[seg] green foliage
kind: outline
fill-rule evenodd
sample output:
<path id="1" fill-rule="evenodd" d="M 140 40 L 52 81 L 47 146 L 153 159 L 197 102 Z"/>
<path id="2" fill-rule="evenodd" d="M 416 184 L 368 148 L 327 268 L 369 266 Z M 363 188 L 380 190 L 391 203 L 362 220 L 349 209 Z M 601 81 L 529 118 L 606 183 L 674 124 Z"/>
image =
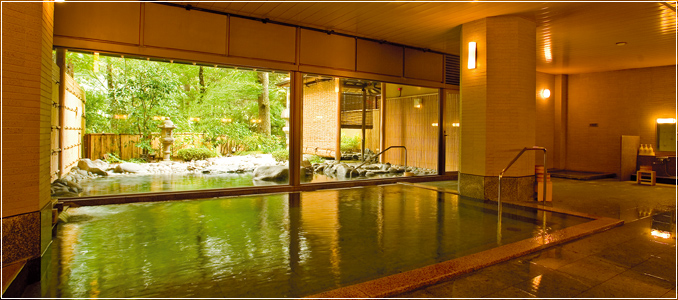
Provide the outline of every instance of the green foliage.
<path id="1" fill-rule="evenodd" d="M 317 155 L 310 155 L 309 160 L 310 163 L 313 164 L 318 163 L 322 163 L 326 160 L 324 158 Z"/>
<path id="2" fill-rule="evenodd" d="M 341 142 L 340 149 L 342 152 L 360 152 L 361 148 L 361 140 L 360 136 L 355 135 L 357 136 L 350 137 L 346 137 L 342 136 L 341 138 Z"/>
<path id="3" fill-rule="evenodd" d="M 103 157 L 105 158 L 104 160 L 108 163 L 122 163 L 127 161 L 122 160 L 117 154 L 113 153 L 108 153 Z"/>
<path id="4" fill-rule="evenodd" d="M 158 62 L 126 58 L 101 56 L 97 59 L 91 54 L 68 52 L 68 59 L 74 66 L 75 78 L 86 93 L 87 100 L 85 111 L 87 133 L 99 132 L 141 134 L 143 138 L 137 145 L 147 153 L 151 152 L 150 141 L 151 133 L 158 133 L 161 120 L 152 120 L 156 116 L 170 117 L 176 126 L 175 133 L 185 132 L 202 133 L 204 138 L 203 143 L 216 147 L 231 140 L 244 146 L 247 150 L 268 153 L 284 147 L 285 134 L 282 129 L 286 121 L 280 117 L 286 105 L 286 91 L 277 85 L 289 76 L 284 73 L 269 73 L 269 94 L 271 125 L 271 137 L 258 134 L 260 124 L 252 121 L 260 118 L 257 100 L 262 92 L 263 88 L 255 71 L 199 66 L 188 64 Z M 125 115 L 127 119 L 116 119 L 114 115 Z M 94 65 L 98 65 L 98 72 L 94 72 Z"/>
<path id="5" fill-rule="evenodd" d="M 186 161 L 199 160 L 203 160 L 208 158 L 217 156 L 216 152 L 210 149 L 206 148 L 188 148 L 186 149 L 182 149 L 177 152 L 177 154 L 182 160 Z"/>
<path id="6" fill-rule="evenodd" d="M 284 162 L 289 160 L 289 150 L 287 149 L 278 149 L 280 150 L 276 150 L 271 153 L 273 158 L 277 161 L 280 162 Z"/>

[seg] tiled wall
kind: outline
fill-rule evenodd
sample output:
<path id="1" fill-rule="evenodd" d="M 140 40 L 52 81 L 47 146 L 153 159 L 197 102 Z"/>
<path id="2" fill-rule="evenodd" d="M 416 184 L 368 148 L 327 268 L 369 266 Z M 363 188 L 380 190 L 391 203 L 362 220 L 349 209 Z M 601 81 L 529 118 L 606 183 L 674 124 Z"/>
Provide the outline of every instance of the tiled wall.
<path id="1" fill-rule="evenodd" d="M 52 31 L 53 7 L 52 3 L 6 3 L 3 7 L 3 85 L 2 99 L 3 115 L 2 125 L 3 137 L 3 188 L 2 192 L 3 210 L 3 217 L 39 210 L 49 201 L 49 176 L 50 132 L 52 82 Z"/>
<path id="2" fill-rule="evenodd" d="M 462 31 L 462 46 L 461 119 L 461 161 L 460 172 L 470 174 L 485 176 L 496 176 L 513 158 L 524 147 L 532 147 L 535 142 L 535 84 L 536 44 L 534 38 L 535 24 L 526 20 L 514 17 L 493 17 L 464 24 Z M 534 174 L 534 153 L 526 153 L 523 158 L 515 163 L 506 175 L 511 176 L 522 176 Z M 468 43 L 473 41 L 478 43 L 477 64 L 476 69 L 467 69 Z"/>
<path id="3" fill-rule="evenodd" d="M 2 98 L 3 118 L 2 123 L 3 139 L 2 143 L 3 177 L 2 201 L 3 209 L 3 265 L 18 260 L 40 256 L 40 234 L 49 236 L 50 223 L 41 222 L 41 209 L 51 211 L 50 203 L 50 130 L 52 85 L 53 2 L 37 3 L 18 2 L 20 3 L 3 3 L 2 17 L 3 23 L 3 77 Z"/>
<path id="4" fill-rule="evenodd" d="M 621 148 L 620 143 L 621 135 L 639 135 L 641 144 L 656 144 L 656 118 L 676 118 L 676 103 L 675 66 L 649 68 L 569 75 L 568 90 L 568 107 L 567 168 L 573 170 L 620 173 Z"/>

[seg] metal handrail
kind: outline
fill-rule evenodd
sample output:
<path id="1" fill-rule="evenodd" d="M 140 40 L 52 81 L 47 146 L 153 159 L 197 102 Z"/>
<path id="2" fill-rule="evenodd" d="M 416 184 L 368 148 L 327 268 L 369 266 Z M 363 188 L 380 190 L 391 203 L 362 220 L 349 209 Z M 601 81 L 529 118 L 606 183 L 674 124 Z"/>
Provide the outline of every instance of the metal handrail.
<path id="1" fill-rule="evenodd" d="M 546 167 L 547 163 L 547 151 L 545 147 L 540 147 L 534 146 L 532 147 L 527 147 L 523 148 L 513 160 L 509 163 L 507 167 L 502 170 L 499 175 L 498 192 L 498 205 L 501 210 L 501 181 L 504 174 L 512 165 L 525 151 L 531 150 L 540 151 L 538 150 L 544 151 L 544 183 L 543 185 L 544 199 L 546 199 L 547 183 L 546 185 L 547 171 Z"/>
<path id="2" fill-rule="evenodd" d="M 389 147 L 382 151 L 377 154 L 368 160 L 366 160 L 361 164 L 354 168 L 357 169 L 368 163 L 372 161 L 380 155 L 389 150 L 393 148 L 403 148 L 405 151 L 405 159 L 404 161 L 405 171 L 407 171 L 407 150 L 405 146 L 389 146 Z M 363 155 L 364 157 L 364 152 Z"/>

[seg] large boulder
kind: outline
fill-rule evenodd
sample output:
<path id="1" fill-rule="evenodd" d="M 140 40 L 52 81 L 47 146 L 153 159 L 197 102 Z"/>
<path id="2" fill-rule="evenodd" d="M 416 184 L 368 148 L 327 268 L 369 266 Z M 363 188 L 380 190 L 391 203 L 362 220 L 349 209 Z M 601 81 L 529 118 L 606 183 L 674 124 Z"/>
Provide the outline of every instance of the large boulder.
<path id="1" fill-rule="evenodd" d="M 104 162 L 100 160 L 92 161 L 90 159 L 84 158 L 78 162 L 78 168 L 92 173 L 95 174 L 103 176 L 108 176 L 108 174 L 105 170 L 107 169 L 108 165 Z"/>
<path id="2" fill-rule="evenodd" d="M 134 163 L 125 162 L 120 164 L 115 167 L 114 171 L 117 173 L 139 173 L 143 171 L 143 169 L 138 164 Z"/>
<path id="3" fill-rule="evenodd" d="M 273 181 L 287 181 L 289 177 L 289 168 L 286 166 L 280 166 L 275 165 L 271 166 L 261 166 L 257 167 L 254 171 L 253 180 Z"/>
<path id="4" fill-rule="evenodd" d="M 350 178 L 354 178 L 359 176 L 359 172 L 357 171 L 352 167 L 345 164 L 340 164 L 336 166 L 336 177 L 342 180 L 345 179 Z"/>

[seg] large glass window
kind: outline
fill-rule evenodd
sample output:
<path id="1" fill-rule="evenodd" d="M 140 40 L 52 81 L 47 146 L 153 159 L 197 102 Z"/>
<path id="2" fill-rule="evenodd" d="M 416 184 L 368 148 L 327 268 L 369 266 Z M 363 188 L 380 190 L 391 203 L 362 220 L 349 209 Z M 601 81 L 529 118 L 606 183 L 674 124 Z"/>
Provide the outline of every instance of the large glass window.
<path id="1" fill-rule="evenodd" d="M 81 126 L 69 125 L 67 131 L 78 131 L 82 136 L 81 159 L 52 187 L 53 196 L 58 197 L 223 188 L 278 184 L 289 184 L 287 163 L 289 154 L 286 137 L 289 118 L 286 109 L 289 104 L 286 85 L 289 81 L 289 73 L 265 71 L 164 60 L 106 56 L 96 54 L 69 52 L 67 56 L 69 71 L 77 84 L 69 88 L 69 93 L 82 92 L 85 96 L 79 112 L 84 119 Z M 67 103 L 65 116 L 69 119 L 78 115 L 78 109 Z"/>
<path id="2" fill-rule="evenodd" d="M 302 182 L 317 182 L 427 175 L 436 174 L 438 143 L 438 90 L 426 88 L 385 83 L 376 81 L 305 74 L 303 78 L 303 128 L 302 147 L 303 159 L 302 166 L 306 166 L 306 172 L 301 177 Z"/>

